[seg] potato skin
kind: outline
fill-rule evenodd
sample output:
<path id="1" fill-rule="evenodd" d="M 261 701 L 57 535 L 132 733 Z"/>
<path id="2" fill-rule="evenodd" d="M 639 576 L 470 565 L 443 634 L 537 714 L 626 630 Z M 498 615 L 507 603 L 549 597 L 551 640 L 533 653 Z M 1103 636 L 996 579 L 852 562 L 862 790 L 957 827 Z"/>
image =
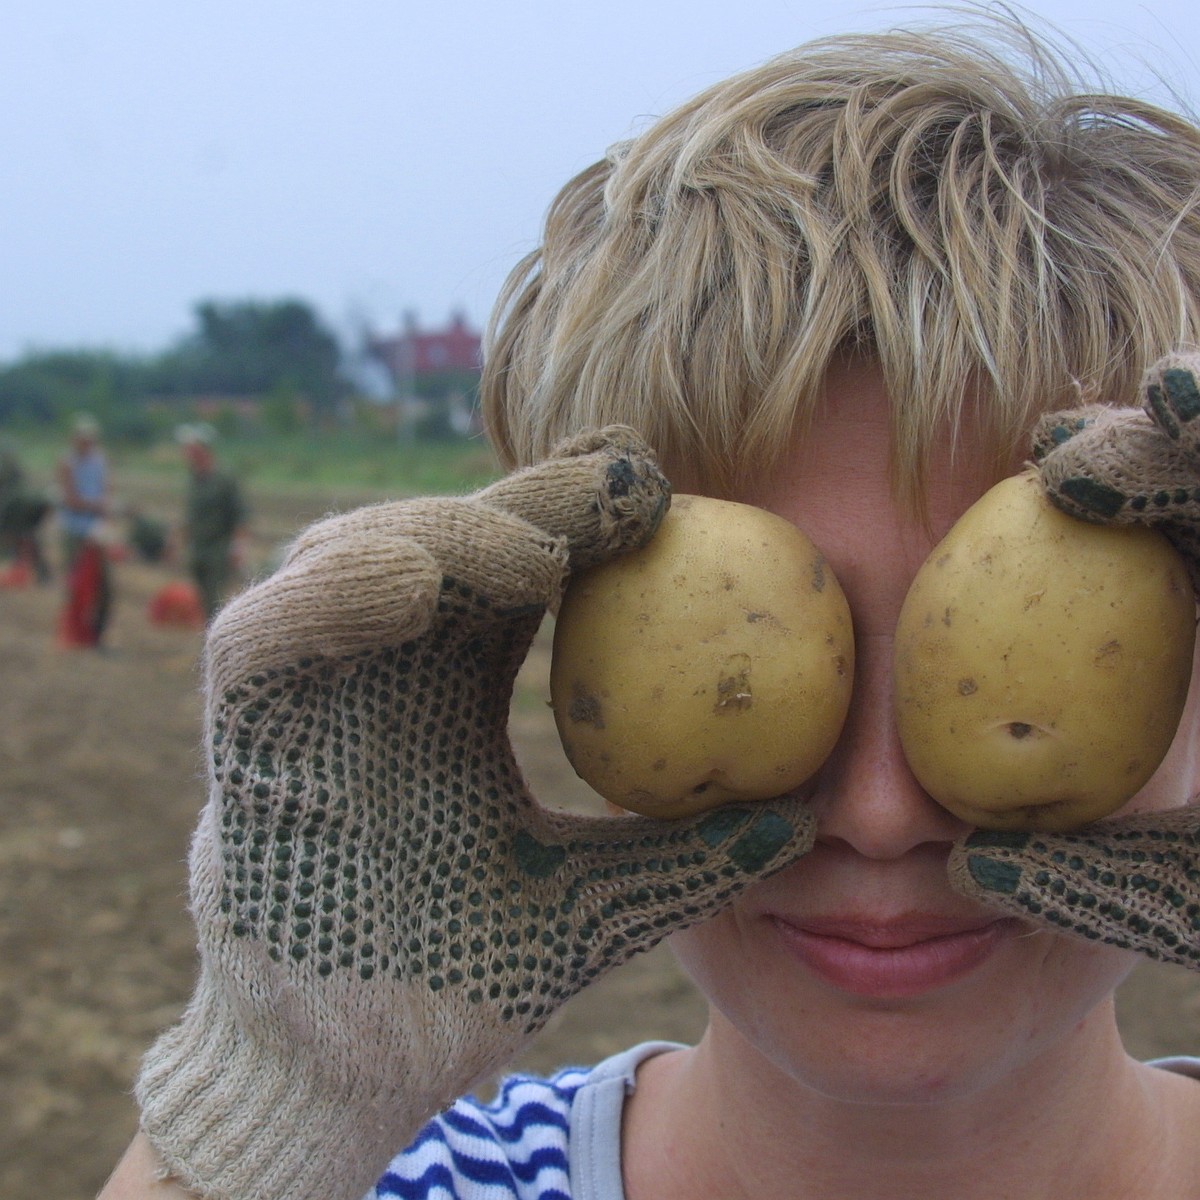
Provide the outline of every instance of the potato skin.
<path id="1" fill-rule="evenodd" d="M 990 829 L 1064 831 L 1104 817 L 1131 799 L 1157 769 L 1173 738 L 1189 691 L 1196 627 L 1194 594 L 1183 559 L 1160 533 L 1144 528 L 1116 528 L 1084 523 L 1053 508 L 1032 470 L 997 484 L 961 517 L 917 573 L 898 618 L 894 658 L 894 692 L 899 734 L 909 765 L 925 790 L 944 807 L 971 824 Z"/>
<path id="2" fill-rule="evenodd" d="M 643 815 L 680 818 L 728 802 L 771 798 L 798 787 L 813 775 L 834 747 L 845 718 L 853 684 L 854 652 L 850 612 L 840 586 L 809 539 L 786 519 L 753 506 L 680 494 L 649 544 L 581 575 L 569 584 L 556 621 L 551 672 L 551 702 L 562 744 L 578 775 L 606 800 Z"/>

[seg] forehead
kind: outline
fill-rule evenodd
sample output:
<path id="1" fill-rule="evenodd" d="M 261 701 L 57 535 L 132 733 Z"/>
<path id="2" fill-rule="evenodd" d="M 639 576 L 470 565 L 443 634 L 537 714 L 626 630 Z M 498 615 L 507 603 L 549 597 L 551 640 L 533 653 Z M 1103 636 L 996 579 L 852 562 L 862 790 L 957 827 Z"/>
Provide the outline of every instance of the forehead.
<path id="1" fill-rule="evenodd" d="M 983 431 L 975 409 L 967 405 L 965 419 L 956 430 L 946 421 L 921 443 L 919 456 L 924 475 L 919 511 L 899 498 L 904 494 L 895 473 L 895 408 L 877 365 L 863 363 L 836 367 L 827 374 L 824 394 L 803 434 L 792 439 L 775 467 L 758 475 L 741 498 L 762 504 L 758 496 L 791 493 L 793 504 L 821 511 L 834 504 L 850 518 L 906 516 L 941 532 L 999 478 L 1020 470 L 1026 448 L 998 463 L 996 442 Z"/>
<path id="2" fill-rule="evenodd" d="M 793 440 L 775 468 L 762 474 L 735 498 L 776 512 L 804 530 L 826 557 L 852 604 L 859 622 L 866 616 L 887 626 L 921 564 L 952 525 L 1001 475 L 1016 472 L 1022 463 L 1016 457 L 1007 470 L 996 470 L 994 450 L 975 432 L 965 428 L 955 437 L 948 426 L 922 450 L 926 479 L 919 513 L 901 499 L 893 477 L 893 426 L 891 402 L 877 368 L 855 367 L 831 373 L 825 395 L 806 434 Z"/>
<path id="3" fill-rule="evenodd" d="M 979 491 L 1020 470 L 1030 454 L 1029 424 L 1036 414 L 1022 420 L 1005 402 L 966 390 L 945 408 L 957 409 L 955 416 L 937 417 L 944 407 L 931 397 L 891 396 L 873 359 L 832 360 L 814 397 L 804 396 L 797 404 L 795 422 L 802 434 L 770 440 L 768 449 L 739 464 L 740 481 L 732 490 L 722 486 L 724 470 L 739 453 L 736 447 L 722 446 L 720 463 L 708 459 L 664 458 L 664 467 L 677 492 L 703 493 L 753 503 L 766 486 L 790 479 L 798 486 L 823 484 L 825 471 L 854 471 L 866 485 L 884 485 L 910 511 L 923 514 L 942 503 L 947 486 L 953 497 Z"/>

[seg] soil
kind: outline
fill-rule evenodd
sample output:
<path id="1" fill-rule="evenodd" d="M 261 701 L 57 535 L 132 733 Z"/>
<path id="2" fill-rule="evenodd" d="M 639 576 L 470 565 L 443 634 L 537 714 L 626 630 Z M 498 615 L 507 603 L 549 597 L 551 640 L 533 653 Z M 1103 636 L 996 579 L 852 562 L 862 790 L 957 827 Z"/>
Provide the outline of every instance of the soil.
<path id="1" fill-rule="evenodd" d="M 198 678 L 199 633 L 151 625 L 145 613 L 150 596 L 174 575 L 170 566 L 118 563 L 116 613 L 104 653 L 63 650 L 55 643 L 55 622 L 61 598 L 57 583 L 0 592 L 0 1012 L 0 1194 L 10 1200 L 83 1200 L 93 1197 L 135 1130 L 135 1109 L 129 1094 L 140 1056 L 155 1035 L 178 1015 L 191 990 L 195 961 L 193 935 L 185 904 L 187 844 L 201 803 Z M 570 1062 L 587 1063 L 643 1038 L 695 1039 L 704 1024 L 703 1004 L 666 949 L 658 948 L 619 969 L 568 1004 L 532 1046 L 521 1065 L 540 1070 Z M 1148 965 L 1139 968 L 1119 996 L 1121 1019 L 1131 1052 L 1141 1056 L 1193 1052 L 1200 1046 L 1200 980 L 1180 970 Z M 543 636 L 529 659 L 514 705 L 512 735 L 535 793 L 594 810 L 595 801 L 564 761 L 545 703 L 548 646 Z M 265 557 L 276 540 L 316 513 L 289 506 L 275 509 L 256 503 Z"/>

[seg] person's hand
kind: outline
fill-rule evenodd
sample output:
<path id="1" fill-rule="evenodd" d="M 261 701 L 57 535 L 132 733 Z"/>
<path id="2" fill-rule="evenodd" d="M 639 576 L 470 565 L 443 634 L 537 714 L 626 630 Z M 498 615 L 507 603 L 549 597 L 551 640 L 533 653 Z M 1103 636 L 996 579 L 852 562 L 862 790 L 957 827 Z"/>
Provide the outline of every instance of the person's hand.
<path id="1" fill-rule="evenodd" d="M 1058 931 L 1133 950 L 1152 958 L 1200 970 L 1200 809 L 1192 805 L 1184 808 L 1105 820 L 1071 833 L 1049 834 L 1007 831 L 975 831 L 955 847 L 951 857 L 951 879 L 958 890 L 984 903 Z"/>
<path id="2" fill-rule="evenodd" d="M 1060 510 L 1089 522 L 1116 525 L 1145 525 L 1160 529 L 1185 557 L 1195 581 L 1200 573 L 1200 355 L 1169 354 L 1149 369 L 1143 383 L 1142 408 L 1115 408 L 1092 405 L 1043 417 L 1034 429 L 1033 452 L 1047 495 Z"/>
<path id="3" fill-rule="evenodd" d="M 569 996 L 628 957 L 725 906 L 744 886 L 794 860 L 812 846 L 815 825 L 801 798 L 720 809 L 696 819 L 660 823 L 636 817 L 571 816 L 539 806 L 525 786 L 506 733 L 514 677 L 548 607 L 556 605 L 566 576 L 648 540 L 669 503 L 669 488 L 646 447 L 628 430 L 616 428 L 574 439 L 549 460 L 466 498 L 414 500 L 371 507 L 317 524 L 299 539 L 279 572 L 230 602 L 211 627 L 206 657 L 210 794 L 191 853 L 191 892 L 201 954 L 198 988 L 181 1022 L 149 1054 L 137 1087 L 144 1128 L 174 1177 L 204 1197 L 309 1200 L 359 1198 L 428 1118 L 506 1063 Z"/>
<path id="4" fill-rule="evenodd" d="M 1138 951 L 1145 955 L 1200 970 L 1200 806 L 1193 804 L 1181 809 L 1114 818 L 1064 834 L 975 831 L 955 847 L 950 862 L 951 881 L 958 890 L 984 903 L 1060 931 Z M 1200 357 L 1175 354 L 1158 361 L 1145 377 L 1143 410 L 1088 407 L 1043 417 L 1034 434 L 1034 454 L 1047 495 L 1060 509 L 1080 519 L 1107 524 L 1141 524 L 1159 528 L 1183 554 L 1195 582 L 1200 581 Z"/>

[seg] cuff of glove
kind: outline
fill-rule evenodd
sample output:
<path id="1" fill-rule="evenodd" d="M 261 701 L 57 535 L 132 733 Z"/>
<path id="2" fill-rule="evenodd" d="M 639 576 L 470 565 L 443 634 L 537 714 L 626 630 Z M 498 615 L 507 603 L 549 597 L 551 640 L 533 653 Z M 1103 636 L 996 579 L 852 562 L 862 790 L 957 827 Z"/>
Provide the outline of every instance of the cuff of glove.
<path id="1" fill-rule="evenodd" d="M 273 1032 L 262 1036 L 235 1017 L 233 1007 L 222 995 L 200 992 L 178 1026 L 164 1034 L 147 1054 L 136 1088 L 144 1132 L 160 1154 L 169 1177 L 208 1200 L 359 1200 L 379 1178 L 391 1157 L 408 1143 L 423 1116 L 410 1113 L 400 1095 L 381 1096 L 374 1078 L 355 1079 L 353 1071 L 341 1070 L 339 1083 Z"/>

